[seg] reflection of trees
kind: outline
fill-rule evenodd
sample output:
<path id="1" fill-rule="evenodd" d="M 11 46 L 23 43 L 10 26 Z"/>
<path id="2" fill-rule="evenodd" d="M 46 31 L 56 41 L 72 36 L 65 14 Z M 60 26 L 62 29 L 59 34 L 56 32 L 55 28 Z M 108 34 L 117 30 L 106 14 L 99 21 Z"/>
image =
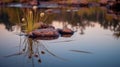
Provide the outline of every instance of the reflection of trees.
<path id="1" fill-rule="evenodd" d="M 9 17 L 7 13 L 2 11 L 0 11 L 0 23 L 3 23 L 6 27 L 7 30 L 11 30 L 11 26 L 13 25 L 9 22 Z"/>
<path id="2" fill-rule="evenodd" d="M 118 32 L 119 34 L 120 30 L 120 21 L 119 16 L 117 16 L 114 14 L 109 14 L 107 13 L 107 9 L 105 8 L 95 7 L 91 7 L 93 8 L 81 8 L 77 10 L 79 11 L 75 12 L 74 9 L 70 8 L 54 9 L 50 9 L 53 11 L 49 12 L 45 12 L 45 16 L 47 17 L 47 20 L 43 21 L 48 24 L 49 24 L 53 23 L 51 22 L 55 20 L 58 21 L 59 21 L 63 23 L 63 25 L 67 25 L 68 24 L 72 25 L 72 27 L 75 27 L 80 29 L 83 34 L 85 28 L 88 26 L 93 26 L 93 24 L 89 21 L 93 21 L 95 23 L 99 23 L 101 26 L 102 27 L 105 29 L 111 29 L 109 30 L 116 32 L 114 33 Z M 15 24 L 18 24 L 19 23 L 17 17 L 18 19 L 17 9 L 15 8 L 3 8 L 5 9 L 0 8 L 0 21 L 3 22 L 4 22 L 5 26 L 6 24 L 7 29 L 11 29 L 11 26 Z M 42 12 L 46 11 L 46 9 L 38 9 L 37 12 Z M 59 12 L 55 13 L 53 12 L 57 10 L 57 11 Z M 70 10 L 68 13 L 67 10 Z"/>
<path id="3" fill-rule="evenodd" d="M 120 32 L 120 26 L 119 17 L 115 16 L 117 15 L 107 14 L 107 11 L 105 9 L 97 8 L 99 7 L 96 7 L 92 8 L 82 8 L 79 10 L 77 11 L 79 12 L 71 12 L 67 13 L 69 12 L 64 12 L 64 14 L 61 14 L 59 15 L 62 16 L 64 15 L 64 18 L 61 18 L 70 24 L 74 26 L 79 26 L 79 27 L 82 31 L 86 28 L 85 27 L 89 26 L 93 26 L 91 22 L 89 21 L 93 21 L 95 23 L 96 22 L 100 24 L 102 28 L 103 27 L 105 29 L 110 29 L 110 30 L 115 32 L 116 36 L 118 36 Z M 116 19 L 117 18 L 119 19 Z"/>
<path id="4" fill-rule="evenodd" d="M 61 12 L 57 13 L 52 12 L 54 13 L 49 13 L 45 14 L 47 15 L 47 20 L 44 22 L 51 24 L 49 23 L 53 23 L 51 22 L 55 20 L 58 21 L 59 21 L 63 23 L 63 26 L 65 26 L 69 24 L 73 26 L 71 27 L 74 27 L 79 28 L 81 32 L 80 33 L 80 34 L 84 34 L 84 29 L 89 26 L 93 26 L 92 27 L 94 26 L 93 23 L 89 22 L 91 21 L 95 23 L 99 23 L 101 26 L 102 27 L 105 29 L 111 29 L 109 30 L 119 33 L 120 31 L 119 29 L 120 27 L 119 17 L 117 20 L 116 18 L 117 16 L 112 14 L 108 14 L 106 9 L 105 8 L 103 9 L 102 7 L 102 9 L 99 7 L 95 7 L 91 8 L 81 8 L 76 12 L 74 12 L 71 8 L 64 9 L 58 10 Z M 69 12 L 67 12 L 68 9 L 71 11 Z M 52 10 L 54 10 L 53 8 Z"/>
<path id="5" fill-rule="evenodd" d="M 18 9 L 16 8 L 0 8 L 0 23 L 3 23 L 6 27 L 7 30 L 11 31 L 13 25 L 18 24 L 19 23 L 18 19 L 19 21 L 18 16 Z"/>

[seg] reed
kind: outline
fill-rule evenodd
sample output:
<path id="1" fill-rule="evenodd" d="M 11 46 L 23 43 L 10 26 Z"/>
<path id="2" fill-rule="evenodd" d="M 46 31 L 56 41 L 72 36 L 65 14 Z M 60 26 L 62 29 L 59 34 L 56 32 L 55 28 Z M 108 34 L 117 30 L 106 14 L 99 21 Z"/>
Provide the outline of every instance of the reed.
<path id="1" fill-rule="evenodd" d="M 39 27 L 40 27 L 39 21 L 40 22 L 44 22 L 46 19 L 44 15 L 45 15 L 44 12 L 41 12 L 37 11 L 34 7 L 33 9 L 29 9 L 23 10 L 23 16 L 22 20 L 24 23 L 25 31 L 27 34 L 36 29 Z"/>

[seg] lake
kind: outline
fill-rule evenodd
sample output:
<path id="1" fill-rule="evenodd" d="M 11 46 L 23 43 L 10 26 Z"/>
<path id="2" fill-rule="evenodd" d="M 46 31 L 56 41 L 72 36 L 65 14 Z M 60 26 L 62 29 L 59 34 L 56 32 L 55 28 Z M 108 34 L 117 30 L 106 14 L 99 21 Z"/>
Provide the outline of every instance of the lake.
<path id="1" fill-rule="evenodd" d="M 35 10 L 31 8 L 25 8 L 27 7 L 22 8 L 16 7 L 0 7 L 0 67 L 120 67 L 120 20 L 120 16 L 112 13 L 105 7 L 89 7 L 91 8 L 85 7 L 74 7 L 54 8 L 39 8 Z M 75 32 L 74 33 L 73 35 L 61 35 L 57 38 L 56 39 L 48 38 L 47 40 L 37 39 L 31 39 L 24 35 L 24 31 L 23 33 L 24 27 L 22 27 L 22 23 L 24 26 L 24 22 L 21 20 L 24 20 L 24 13 L 28 11 L 26 10 L 32 10 L 34 14 L 32 15 L 36 15 L 36 12 L 45 14 L 45 19 L 44 17 L 43 23 L 49 24 L 53 26 L 57 29 L 57 28 L 61 28 L 61 29 L 66 26 Z M 42 18 L 37 18 L 40 19 Z"/>

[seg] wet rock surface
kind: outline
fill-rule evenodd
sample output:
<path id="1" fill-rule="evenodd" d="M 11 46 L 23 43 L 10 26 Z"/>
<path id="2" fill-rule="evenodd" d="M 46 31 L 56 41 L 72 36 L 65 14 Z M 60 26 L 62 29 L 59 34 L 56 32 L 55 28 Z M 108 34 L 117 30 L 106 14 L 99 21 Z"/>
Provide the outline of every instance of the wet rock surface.
<path id="1" fill-rule="evenodd" d="M 38 25 L 39 27 L 33 31 L 28 34 L 29 37 L 31 38 L 43 40 L 48 40 L 57 39 L 59 36 L 64 37 L 71 37 L 73 34 L 75 32 L 68 28 L 59 29 L 55 29 L 55 27 L 54 26 L 41 23 L 38 23 L 41 25 Z"/>
<path id="2" fill-rule="evenodd" d="M 67 34 L 71 34 L 71 35 L 75 32 L 68 28 L 64 28 L 62 29 L 58 29 L 58 32 L 62 35 Z"/>
<path id="3" fill-rule="evenodd" d="M 33 31 L 32 30 L 32 35 L 30 36 L 35 37 L 58 37 L 59 36 L 59 32 L 58 34 L 57 30 L 49 28 L 45 28 L 47 29 L 37 29 Z"/>

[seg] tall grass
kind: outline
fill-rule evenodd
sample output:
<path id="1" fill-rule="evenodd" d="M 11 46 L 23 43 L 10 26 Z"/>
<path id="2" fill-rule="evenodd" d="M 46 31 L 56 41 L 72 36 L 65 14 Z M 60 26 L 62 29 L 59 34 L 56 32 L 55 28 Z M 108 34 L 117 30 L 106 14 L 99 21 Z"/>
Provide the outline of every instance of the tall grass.
<path id="1" fill-rule="evenodd" d="M 27 10 L 23 10 L 23 22 L 25 23 L 25 27 L 26 33 L 29 33 L 40 26 L 40 24 L 36 24 L 40 22 L 44 22 L 44 18 L 46 21 L 46 19 L 43 12 L 40 12 L 35 9 L 25 9 Z"/>

